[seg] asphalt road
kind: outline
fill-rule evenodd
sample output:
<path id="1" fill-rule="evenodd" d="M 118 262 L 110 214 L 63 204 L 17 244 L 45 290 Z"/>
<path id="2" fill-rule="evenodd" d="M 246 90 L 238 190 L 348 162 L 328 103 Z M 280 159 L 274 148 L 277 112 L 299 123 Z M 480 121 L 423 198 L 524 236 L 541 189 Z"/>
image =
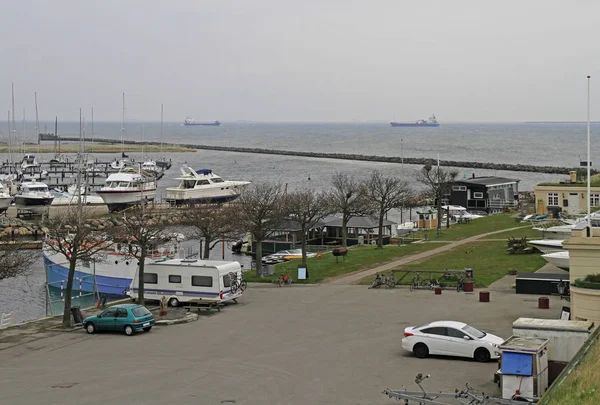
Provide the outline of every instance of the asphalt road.
<path id="1" fill-rule="evenodd" d="M 441 358 L 418 359 L 402 350 L 400 342 L 404 327 L 440 319 L 461 320 L 503 337 L 510 337 L 512 321 L 521 316 L 557 319 L 561 305 L 557 299 L 551 298 L 551 310 L 537 310 L 537 297 L 492 290 L 491 303 L 478 303 L 478 295 L 446 291 L 439 297 L 428 291 L 411 291 L 401 288 L 390 290 L 370 290 L 363 286 L 321 285 L 322 286 L 251 287 L 238 304 L 201 317 L 197 322 L 173 326 L 156 327 L 150 332 L 129 337 L 114 333 L 88 335 L 83 331 L 64 333 L 0 351 L 0 404 L 179 404 L 321 404 L 382 405 L 396 402 L 380 393 L 385 388 L 398 389 L 405 385 L 410 389 L 418 388 L 413 383 L 416 373 L 432 374 L 425 387 L 434 391 L 453 391 L 467 382 L 478 390 L 494 395 L 499 391 L 491 380 L 497 367 L 494 362 L 482 364 L 469 360 Z"/>

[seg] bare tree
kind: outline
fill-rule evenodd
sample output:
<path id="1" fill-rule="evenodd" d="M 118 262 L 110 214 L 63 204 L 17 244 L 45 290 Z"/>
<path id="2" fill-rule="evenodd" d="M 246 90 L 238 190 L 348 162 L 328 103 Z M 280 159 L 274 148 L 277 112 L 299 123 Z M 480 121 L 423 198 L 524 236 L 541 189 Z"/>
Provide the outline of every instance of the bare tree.
<path id="1" fill-rule="evenodd" d="M 373 202 L 376 206 L 378 218 L 378 236 L 377 247 L 383 248 L 383 222 L 387 213 L 392 209 L 400 207 L 406 203 L 411 194 L 411 190 L 407 182 L 395 176 L 388 176 L 377 170 L 374 170 L 364 184 L 364 188 L 367 198 Z"/>
<path id="2" fill-rule="evenodd" d="M 23 246 L 19 243 L 6 243 L 1 247 L 0 254 L 0 280 L 16 277 L 22 275 L 26 275 L 30 274 L 31 266 L 38 260 L 38 256 L 26 250 L 21 249 Z"/>
<path id="3" fill-rule="evenodd" d="M 257 277 L 261 277 L 262 263 L 262 242 L 276 230 L 285 216 L 285 204 L 283 204 L 283 193 L 280 184 L 264 183 L 254 183 L 245 188 L 238 199 L 236 206 L 237 218 L 240 229 L 250 233 L 254 242 L 256 243 L 256 271 Z"/>
<path id="4" fill-rule="evenodd" d="M 314 227 L 325 217 L 331 212 L 329 201 L 329 197 L 327 192 L 320 192 L 318 193 L 313 190 L 308 189 L 294 192 L 287 195 L 286 200 L 286 204 L 289 218 L 297 222 L 301 229 L 302 264 L 306 264 L 306 246 L 307 234 L 310 229 Z"/>
<path id="5" fill-rule="evenodd" d="M 138 276 L 137 301 L 140 305 L 144 305 L 144 279 L 145 261 L 148 256 L 161 241 L 161 239 L 165 234 L 168 227 L 177 223 L 176 217 L 168 215 L 165 211 L 145 204 L 141 204 L 132 207 L 118 214 L 120 220 L 122 224 L 123 238 L 119 241 L 128 243 L 128 255 L 134 258 L 138 261 Z"/>
<path id="6" fill-rule="evenodd" d="M 416 173 L 416 180 L 425 185 L 427 196 L 434 199 L 437 207 L 437 214 L 438 218 L 437 225 L 437 235 L 440 236 L 441 232 L 441 220 L 443 216 L 442 203 L 445 193 L 446 193 L 458 174 L 458 171 L 445 169 L 438 166 L 434 167 L 430 165 L 425 165 L 420 171 Z"/>
<path id="7" fill-rule="evenodd" d="M 362 183 L 353 176 L 346 173 L 337 172 L 333 175 L 332 182 L 333 188 L 330 193 L 330 202 L 332 210 L 342 214 L 342 245 L 347 247 L 347 225 L 349 220 L 353 217 L 363 215 L 370 215 L 373 211 L 373 206 L 365 197 Z"/>
<path id="8" fill-rule="evenodd" d="M 209 259 L 210 251 L 220 240 L 235 240 L 239 235 L 239 231 L 235 217 L 235 207 L 229 205 L 211 204 L 198 204 L 190 206 L 185 215 L 185 224 L 191 226 L 191 237 L 200 240 L 204 239 L 203 256 L 205 259 Z"/>
<path id="9" fill-rule="evenodd" d="M 112 228 L 106 228 L 99 232 L 89 222 L 95 215 L 93 209 L 79 204 L 66 207 L 58 214 L 47 220 L 45 225 L 48 230 L 48 236 L 45 245 L 45 249 L 63 255 L 69 264 L 69 269 L 64 297 L 63 327 L 67 328 L 71 327 L 71 301 L 75 271 L 77 264 L 86 261 L 97 261 L 102 258 L 101 252 L 107 249 L 114 243 L 110 233 Z"/>

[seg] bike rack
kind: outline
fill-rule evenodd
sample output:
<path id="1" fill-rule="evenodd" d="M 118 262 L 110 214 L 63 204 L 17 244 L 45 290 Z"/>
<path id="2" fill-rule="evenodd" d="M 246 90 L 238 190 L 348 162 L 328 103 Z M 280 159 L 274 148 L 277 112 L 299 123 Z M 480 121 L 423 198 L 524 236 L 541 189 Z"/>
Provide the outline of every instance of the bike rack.
<path id="1" fill-rule="evenodd" d="M 415 403 L 419 405 L 445 405 L 456 404 L 456 400 L 464 405 L 483 405 L 488 404 L 511 405 L 521 405 L 525 403 L 533 403 L 537 402 L 538 398 L 524 398 L 506 399 L 487 396 L 483 393 L 480 395 L 474 394 L 474 389 L 466 383 L 466 389 L 462 390 L 456 389 L 454 393 L 446 393 L 442 392 L 432 393 L 427 392 L 422 386 L 422 382 L 426 379 L 430 378 L 430 374 L 424 375 L 420 373 L 415 377 L 415 382 L 422 391 L 409 391 L 405 388 L 402 390 L 395 390 L 385 389 L 382 393 L 399 401 L 403 400 L 405 404 Z M 452 402 L 447 402 L 444 400 L 452 400 Z"/>

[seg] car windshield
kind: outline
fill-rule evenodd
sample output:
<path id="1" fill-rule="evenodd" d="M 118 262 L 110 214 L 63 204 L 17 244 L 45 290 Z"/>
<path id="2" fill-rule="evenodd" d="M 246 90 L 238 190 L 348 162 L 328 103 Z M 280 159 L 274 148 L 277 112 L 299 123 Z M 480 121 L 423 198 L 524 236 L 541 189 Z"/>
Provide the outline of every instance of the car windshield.
<path id="1" fill-rule="evenodd" d="M 480 339 L 486 336 L 486 333 L 470 326 L 468 325 L 466 325 L 461 329 L 470 335 L 476 338 Z"/>
<path id="2" fill-rule="evenodd" d="M 135 317 L 141 317 L 146 316 L 151 314 L 151 312 L 146 308 L 142 306 L 141 307 L 137 307 L 131 310 Z"/>

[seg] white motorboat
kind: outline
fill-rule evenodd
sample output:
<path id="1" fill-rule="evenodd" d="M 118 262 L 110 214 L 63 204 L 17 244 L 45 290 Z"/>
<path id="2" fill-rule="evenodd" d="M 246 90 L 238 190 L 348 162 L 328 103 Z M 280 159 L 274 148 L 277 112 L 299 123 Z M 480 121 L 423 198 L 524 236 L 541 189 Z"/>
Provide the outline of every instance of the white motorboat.
<path id="1" fill-rule="evenodd" d="M 19 176 L 19 172 L 16 166 L 12 164 L 8 164 L 4 163 L 0 168 L 0 181 L 3 182 L 16 182 Z"/>
<path id="2" fill-rule="evenodd" d="M 6 211 L 10 205 L 13 199 L 8 192 L 0 182 L 0 213 L 2 213 Z"/>
<path id="3" fill-rule="evenodd" d="M 47 212 L 55 197 L 50 193 L 46 184 L 42 182 L 23 182 L 20 186 L 20 191 L 15 196 L 15 203 L 17 210 L 29 211 L 36 214 L 40 214 Z"/>
<path id="4" fill-rule="evenodd" d="M 158 176 L 163 171 L 161 167 L 158 166 L 156 161 L 155 161 L 151 159 L 144 161 L 141 166 L 141 169 L 148 172 L 153 173 Z"/>
<path id="5" fill-rule="evenodd" d="M 542 257 L 549 263 L 561 269 L 569 271 L 570 254 L 568 250 L 562 250 L 564 251 L 552 252 L 554 253 L 543 254 Z"/>
<path id="6" fill-rule="evenodd" d="M 527 242 L 545 254 L 550 253 L 561 251 L 563 250 L 563 245 L 562 247 L 563 240 L 544 239 L 542 240 L 532 240 Z"/>
<path id="7" fill-rule="evenodd" d="M 121 169 L 118 173 L 110 174 L 105 181 L 105 186 L 100 189 L 97 193 L 104 201 L 107 204 L 109 211 L 115 211 L 145 202 L 153 201 L 155 199 L 157 184 L 156 178 L 152 175 L 133 167 Z"/>
<path id="8" fill-rule="evenodd" d="M 204 169 L 194 170 L 185 165 L 181 169 L 182 176 L 175 179 L 180 181 L 179 187 L 174 187 L 166 188 L 166 200 L 177 205 L 182 204 L 201 202 L 224 202 L 236 199 L 241 194 L 243 187 L 251 183 L 247 181 L 226 181 L 214 173 L 209 169 Z"/>
<path id="9" fill-rule="evenodd" d="M 22 181 L 35 181 L 44 180 L 48 177 L 48 173 L 46 170 L 42 170 L 41 166 L 34 155 L 29 154 L 24 156 L 21 165 L 21 177 Z"/>
<path id="10" fill-rule="evenodd" d="M 51 194 L 55 197 L 51 205 L 54 206 L 61 206 L 76 205 L 80 202 L 78 196 L 72 193 L 58 190 L 54 189 L 56 190 L 51 190 Z M 98 196 L 88 195 L 84 193 L 81 196 L 81 203 L 84 205 L 105 205 L 104 200 Z"/>
<path id="11" fill-rule="evenodd" d="M 471 220 L 483 217 L 480 215 L 469 213 L 465 207 L 454 205 L 443 205 L 442 208 L 447 216 L 448 210 L 452 220 L 467 219 Z"/>

